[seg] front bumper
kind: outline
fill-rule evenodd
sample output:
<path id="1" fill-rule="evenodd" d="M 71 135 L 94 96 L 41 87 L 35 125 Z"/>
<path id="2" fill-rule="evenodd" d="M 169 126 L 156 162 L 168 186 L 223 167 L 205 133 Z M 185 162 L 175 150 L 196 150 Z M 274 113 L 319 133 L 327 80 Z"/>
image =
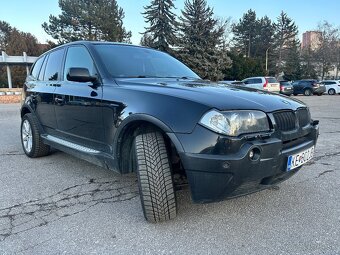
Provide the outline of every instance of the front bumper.
<path id="1" fill-rule="evenodd" d="M 316 94 L 322 94 L 326 92 L 326 87 L 324 86 L 320 86 L 318 87 L 314 89 L 313 88 L 313 93 Z"/>
<path id="2" fill-rule="evenodd" d="M 292 138 L 290 142 L 283 143 L 281 139 L 274 133 L 265 138 L 253 138 L 248 137 L 244 138 L 232 139 L 214 133 L 198 125 L 192 134 L 176 134 L 185 151 L 179 153 L 183 165 L 186 172 L 192 195 L 193 202 L 212 202 L 247 194 L 264 189 L 283 181 L 290 177 L 300 169 L 298 168 L 291 171 L 286 171 L 288 156 L 304 150 L 316 144 L 319 132 L 318 124 L 314 126 L 310 125 L 303 130 L 299 130 L 299 137 Z M 259 157 L 255 160 L 251 160 L 249 156 L 249 151 L 254 150 L 259 153 Z"/>

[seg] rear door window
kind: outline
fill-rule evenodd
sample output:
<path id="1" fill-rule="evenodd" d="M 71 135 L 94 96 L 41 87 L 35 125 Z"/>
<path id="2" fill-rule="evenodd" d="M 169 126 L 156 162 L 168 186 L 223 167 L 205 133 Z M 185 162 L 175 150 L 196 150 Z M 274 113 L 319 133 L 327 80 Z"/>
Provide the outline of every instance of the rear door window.
<path id="1" fill-rule="evenodd" d="M 255 81 L 252 83 L 261 84 L 262 83 L 262 79 L 260 78 L 259 78 L 252 79 Z"/>
<path id="2" fill-rule="evenodd" d="M 254 84 L 255 83 L 255 79 L 248 79 L 247 84 Z"/>
<path id="3" fill-rule="evenodd" d="M 60 78 L 61 65 L 62 63 L 64 52 L 64 48 L 53 51 L 53 52 L 50 53 L 48 58 L 45 71 L 43 80 L 46 81 L 50 81 L 59 80 Z"/>

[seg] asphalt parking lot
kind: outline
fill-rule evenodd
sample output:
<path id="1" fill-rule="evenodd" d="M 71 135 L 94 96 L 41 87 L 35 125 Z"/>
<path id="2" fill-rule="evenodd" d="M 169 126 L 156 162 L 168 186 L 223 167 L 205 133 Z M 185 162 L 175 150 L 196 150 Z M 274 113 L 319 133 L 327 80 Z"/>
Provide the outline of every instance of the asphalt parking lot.
<path id="1" fill-rule="evenodd" d="M 60 152 L 55 152 L 46 158 L 30 159 L 25 156 L 21 148 L 19 132 L 20 120 L 18 104 L 0 105 L 0 254 L 87 254 L 91 253 L 106 254 L 340 254 L 340 168 L 338 164 L 340 160 L 340 96 L 325 96 L 297 97 L 311 106 L 312 118 L 320 120 L 320 135 L 314 160 L 310 162 L 292 178 L 273 189 L 239 198 L 211 204 L 191 204 L 189 191 L 178 191 L 179 214 L 175 220 L 159 224 L 150 224 L 145 221 L 142 214 L 135 175 L 121 176 Z"/>

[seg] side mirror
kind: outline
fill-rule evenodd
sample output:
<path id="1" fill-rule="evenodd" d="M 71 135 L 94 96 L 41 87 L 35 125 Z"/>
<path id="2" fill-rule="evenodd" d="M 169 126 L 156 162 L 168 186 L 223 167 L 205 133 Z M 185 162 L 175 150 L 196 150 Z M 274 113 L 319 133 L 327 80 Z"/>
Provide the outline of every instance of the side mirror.
<path id="1" fill-rule="evenodd" d="M 86 68 L 80 68 L 76 67 L 78 68 L 70 68 L 67 74 L 67 80 L 71 81 L 80 82 L 93 82 L 97 81 L 97 77 L 91 76 L 88 69 Z"/>

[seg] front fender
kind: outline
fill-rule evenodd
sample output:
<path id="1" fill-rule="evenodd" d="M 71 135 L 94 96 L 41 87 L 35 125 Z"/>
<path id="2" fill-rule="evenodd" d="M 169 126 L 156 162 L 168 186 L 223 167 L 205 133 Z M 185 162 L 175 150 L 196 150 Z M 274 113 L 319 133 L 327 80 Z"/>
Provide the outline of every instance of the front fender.
<path id="1" fill-rule="evenodd" d="M 143 122 L 144 123 L 149 123 L 153 125 L 161 130 L 168 135 L 168 136 L 174 144 L 175 145 L 177 150 L 179 151 L 183 151 L 183 148 L 177 137 L 174 133 L 172 129 L 163 122 L 155 117 L 147 114 L 134 114 L 127 117 L 122 121 L 117 129 L 116 133 L 114 137 L 113 148 L 113 152 L 116 156 L 119 151 L 119 147 L 125 132 L 127 131 L 127 129 L 135 124 Z"/>

